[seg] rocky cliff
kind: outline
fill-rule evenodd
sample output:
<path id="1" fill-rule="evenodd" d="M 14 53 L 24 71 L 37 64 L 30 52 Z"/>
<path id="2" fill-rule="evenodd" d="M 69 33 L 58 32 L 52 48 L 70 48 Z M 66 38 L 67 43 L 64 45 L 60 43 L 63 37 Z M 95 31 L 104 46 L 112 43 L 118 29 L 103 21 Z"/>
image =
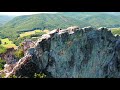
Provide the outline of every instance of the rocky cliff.
<path id="1" fill-rule="evenodd" d="M 49 34 L 44 35 L 39 39 L 34 47 L 29 49 L 26 56 L 21 59 L 16 65 L 11 72 L 7 73 L 6 77 L 10 76 L 11 74 L 15 74 L 16 76 L 27 77 L 33 77 L 34 73 L 44 72 L 48 77 L 59 78 L 119 78 L 120 76 L 120 41 L 119 36 L 113 36 L 113 35 L 109 29 L 105 28 L 100 28 L 98 29 L 90 27 L 86 27 L 84 28 L 70 28 L 56 32 L 56 30 L 51 31 Z"/>

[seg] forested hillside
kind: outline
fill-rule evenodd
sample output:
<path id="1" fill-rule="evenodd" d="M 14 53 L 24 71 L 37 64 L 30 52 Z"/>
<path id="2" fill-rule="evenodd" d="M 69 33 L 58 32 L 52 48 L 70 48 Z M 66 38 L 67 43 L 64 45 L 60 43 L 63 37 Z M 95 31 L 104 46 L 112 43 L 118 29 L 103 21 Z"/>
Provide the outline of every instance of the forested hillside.
<path id="1" fill-rule="evenodd" d="M 12 20 L 7 23 L 2 27 L 0 29 L 1 34 L 0 32 L 1 39 L 3 36 L 3 38 L 7 37 L 8 38 L 15 38 L 19 36 L 20 35 L 16 32 L 19 31 L 29 30 L 33 29 L 38 28 L 42 30 L 47 29 L 52 30 L 58 28 L 64 28 L 75 25 L 82 26 L 86 26 L 87 24 L 86 22 L 77 20 L 78 19 L 75 19 L 61 15 L 57 14 L 37 14 L 39 15 L 34 15 L 22 16 L 16 17 Z"/>
<path id="2" fill-rule="evenodd" d="M 67 27 L 76 25 L 82 27 L 80 28 L 87 26 L 100 27 L 116 28 L 120 27 L 120 17 L 119 13 L 101 12 L 58 12 L 60 13 L 52 14 L 40 14 L 28 15 L 18 16 L 14 18 L 8 22 L 2 27 L 0 27 L 0 38 L 7 38 L 12 39 L 12 40 L 17 38 L 18 37 L 19 37 L 20 32 L 25 31 L 31 31 L 37 29 L 42 30 L 49 29 L 47 30 L 52 30 L 58 28 L 67 28 Z"/>
<path id="3" fill-rule="evenodd" d="M 107 28 L 111 27 L 113 28 L 114 27 L 120 27 L 120 16 L 116 16 L 107 14 L 99 14 L 97 15 L 96 15 L 88 17 L 81 19 L 81 20 L 86 22 L 92 26 L 97 27 L 109 27 Z"/>
<path id="4" fill-rule="evenodd" d="M 0 15 L 0 26 L 2 26 L 6 23 L 14 18 L 14 16 L 12 16 Z"/>

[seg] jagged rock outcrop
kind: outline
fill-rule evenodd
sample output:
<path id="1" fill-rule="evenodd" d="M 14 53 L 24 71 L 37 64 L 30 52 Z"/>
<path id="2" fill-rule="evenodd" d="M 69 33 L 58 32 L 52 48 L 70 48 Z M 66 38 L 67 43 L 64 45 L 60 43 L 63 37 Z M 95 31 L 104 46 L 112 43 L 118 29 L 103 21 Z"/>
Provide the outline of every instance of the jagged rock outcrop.
<path id="1" fill-rule="evenodd" d="M 76 28 L 71 30 L 70 28 L 58 31 L 57 33 L 55 29 L 48 34 L 43 35 L 37 42 L 34 48 L 30 48 L 27 54 L 27 55 L 31 57 L 32 58 L 28 59 L 24 57 L 18 62 L 25 62 L 23 63 L 18 65 L 12 72 L 7 75 L 7 77 L 12 74 L 14 74 L 17 76 L 28 77 L 32 77 L 33 74 L 37 72 L 41 72 L 41 71 L 54 78 L 119 78 L 120 76 L 120 37 L 118 36 L 113 36 L 113 35 L 109 29 L 105 28 L 100 28 L 98 29 L 90 27 L 86 27 L 81 29 L 80 28 Z"/>

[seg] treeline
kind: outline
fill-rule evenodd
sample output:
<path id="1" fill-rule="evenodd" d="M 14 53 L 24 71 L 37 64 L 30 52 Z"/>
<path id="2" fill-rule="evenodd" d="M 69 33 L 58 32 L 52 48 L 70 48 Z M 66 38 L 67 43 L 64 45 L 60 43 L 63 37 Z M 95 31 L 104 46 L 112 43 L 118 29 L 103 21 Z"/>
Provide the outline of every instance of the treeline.
<path id="1" fill-rule="evenodd" d="M 24 30 L 18 31 L 16 32 L 20 34 L 21 33 L 32 31 L 37 30 L 41 30 L 41 28 L 34 28 L 30 30 Z"/>

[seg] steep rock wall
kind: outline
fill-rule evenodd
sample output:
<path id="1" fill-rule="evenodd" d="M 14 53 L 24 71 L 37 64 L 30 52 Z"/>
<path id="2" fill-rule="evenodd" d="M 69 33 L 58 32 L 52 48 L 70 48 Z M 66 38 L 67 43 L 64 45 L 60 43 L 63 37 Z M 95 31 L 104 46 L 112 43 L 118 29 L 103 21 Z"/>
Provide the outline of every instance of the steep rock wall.
<path id="1" fill-rule="evenodd" d="M 54 78 L 119 78 L 120 76 L 120 41 L 119 36 L 113 36 L 113 34 L 106 28 L 100 28 L 98 29 L 90 27 L 84 27 L 86 28 L 78 29 L 67 29 L 57 32 L 54 30 L 48 34 L 42 36 L 37 42 L 35 47 L 30 49 L 29 50 L 27 54 L 32 56 L 31 57 L 33 58 L 26 63 L 21 65 L 19 68 L 15 69 L 14 74 L 18 76 L 20 76 L 33 77 L 30 75 L 32 75 L 36 72 L 41 72 L 41 71 L 53 77 Z"/>

